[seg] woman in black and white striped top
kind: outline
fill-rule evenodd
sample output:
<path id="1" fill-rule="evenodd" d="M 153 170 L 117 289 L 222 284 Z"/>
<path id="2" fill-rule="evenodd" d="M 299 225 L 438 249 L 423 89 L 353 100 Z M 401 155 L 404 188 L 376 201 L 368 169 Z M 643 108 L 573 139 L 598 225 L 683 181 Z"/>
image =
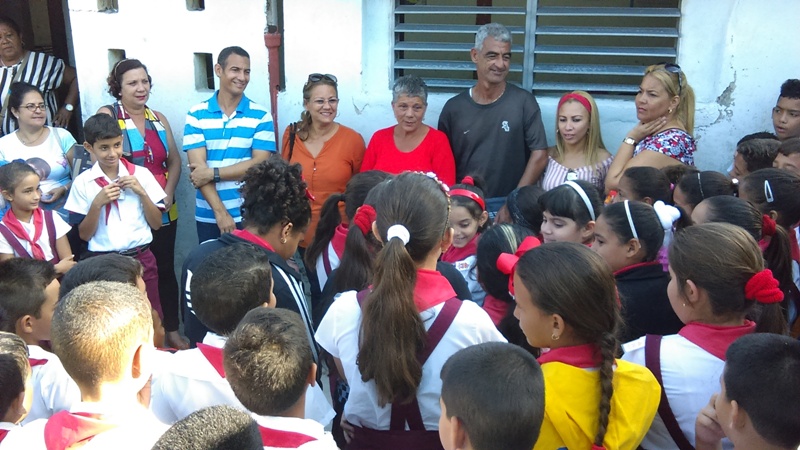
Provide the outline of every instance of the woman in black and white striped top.
<path id="1" fill-rule="evenodd" d="M 62 127 L 67 127 L 78 98 L 78 89 L 75 69 L 66 65 L 63 60 L 47 54 L 24 50 L 20 27 L 11 19 L 0 16 L 0 114 L 2 118 L 0 122 L 0 136 L 11 133 L 17 129 L 17 124 L 12 118 L 7 105 L 7 94 L 12 83 L 19 81 L 27 82 L 39 88 L 43 94 L 47 111 L 47 124 Z M 56 98 L 55 90 L 64 84 L 70 87 L 64 105 L 59 109 Z"/>

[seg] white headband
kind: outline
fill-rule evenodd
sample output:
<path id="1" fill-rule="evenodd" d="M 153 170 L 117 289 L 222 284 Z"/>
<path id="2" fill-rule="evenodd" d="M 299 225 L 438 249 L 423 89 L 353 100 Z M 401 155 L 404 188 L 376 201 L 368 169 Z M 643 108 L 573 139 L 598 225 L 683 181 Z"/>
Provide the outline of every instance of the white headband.
<path id="1" fill-rule="evenodd" d="M 410 234 L 406 227 L 400 224 L 395 224 L 390 227 L 387 231 L 387 242 L 394 238 L 398 238 L 402 241 L 404 246 L 408 244 L 410 240 Z"/>
<path id="2" fill-rule="evenodd" d="M 625 200 L 624 205 L 628 221 L 632 234 L 635 239 L 638 239 L 638 234 L 634 225 L 633 219 L 631 213 L 629 205 L 629 200 Z"/>
<path id="3" fill-rule="evenodd" d="M 595 214 L 591 202 L 586 193 L 578 184 L 573 181 L 566 181 L 564 184 L 568 185 L 574 189 L 580 196 L 589 212 L 592 221 L 596 220 Z"/>

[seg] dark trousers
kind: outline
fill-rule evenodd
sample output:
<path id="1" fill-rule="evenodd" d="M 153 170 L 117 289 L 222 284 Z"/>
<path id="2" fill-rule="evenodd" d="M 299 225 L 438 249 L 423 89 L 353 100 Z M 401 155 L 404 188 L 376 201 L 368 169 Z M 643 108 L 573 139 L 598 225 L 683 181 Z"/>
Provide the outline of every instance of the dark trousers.
<path id="1" fill-rule="evenodd" d="M 158 289 L 163 316 L 163 324 L 166 332 L 178 331 L 179 327 L 179 297 L 178 284 L 175 273 L 175 246 L 177 226 L 177 221 L 173 221 L 168 224 L 164 224 L 159 230 L 152 231 L 153 237 L 150 249 L 155 257 L 158 269 Z"/>

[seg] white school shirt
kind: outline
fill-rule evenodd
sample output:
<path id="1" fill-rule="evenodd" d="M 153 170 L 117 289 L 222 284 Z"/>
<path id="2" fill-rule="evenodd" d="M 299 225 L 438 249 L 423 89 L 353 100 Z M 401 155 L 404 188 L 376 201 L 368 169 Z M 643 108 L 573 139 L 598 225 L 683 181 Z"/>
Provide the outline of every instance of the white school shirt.
<path id="1" fill-rule="evenodd" d="M 219 405 L 227 405 L 246 411 L 245 407 L 239 402 L 226 379 L 222 377 L 201 352 L 198 348 L 176 352 L 171 356 L 170 361 L 159 376 L 153 378 L 151 389 L 151 409 L 157 418 L 163 422 L 171 424 L 202 408 Z M 326 426 L 334 418 L 335 413 L 318 384 L 307 389 L 305 416 Z M 222 349 L 227 338 L 209 332 L 203 340 L 203 344 Z"/>
<path id="2" fill-rule="evenodd" d="M 125 189 L 117 202 L 118 207 L 113 205 L 109 211 L 108 224 L 106 224 L 106 210 L 105 205 L 100 214 L 96 231 L 89 241 L 88 246 L 89 251 L 98 252 L 119 251 L 126 250 L 150 243 L 152 239 L 151 229 L 146 219 L 140 198 L 130 189 Z M 101 177 L 106 179 L 110 184 L 111 180 L 103 172 L 96 162 L 92 168 L 80 174 L 74 181 L 64 208 L 70 212 L 86 216 L 90 209 L 92 202 L 102 189 L 95 180 Z M 152 202 L 161 208 L 166 194 L 149 170 L 140 166 L 136 166 L 134 174 Z M 120 162 L 119 171 L 119 177 L 130 175 L 125 167 Z"/>
<path id="3" fill-rule="evenodd" d="M 78 413 L 101 414 L 110 417 L 118 417 L 119 426 L 98 434 L 80 449 L 83 450 L 106 450 L 110 449 L 139 450 L 150 450 L 169 426 L 158 421 L 147 409 L 140 407 L 124 411 L 119 410 L 112 405 L 107 405 L 100 403 L 91 403 L 79 402 L 69 409 L 70 413 Z M 39 419 L 10 433 L 0 446 L 0 450 L 47 450 L 44 438 L 44 430 L 48 419 Z"/>
<path id="4" fill-rule="evenodd" d="M 31 376 L 33 400 L 29 413 L 21 424 L 26 425 L 38 419 L 46 419 L 58 412 L 69 409 L 81 400 L 80 389 L 67 373 L 59 359 L 55 354 L 48 352 L 36 345 L 29 345 L 29 359 L 36 360 L 47 360 L 44 364 L 32 366 Z"/>
<path id="5" fill-rule="evenodd" d="M 13 423 L 7 422 L 0 422 L 0 431 L 5 431 L 9 432 L 5 435 L 7 436 L 12 433 L 21 428 L 19 425 Z M 0 438 L 0 442 L 4 441 L 4 437 Z"/>
<path id="6" fill-rule="evenodd" d="M 323 426 L 317 422 L 309 419 L 305 419 L 290 417 L 262 416 L 251 414 L 251 415 L 258 425 L 263 437 L 269 438 L 271 436 L 275 438 L 274 442 L 265 441 L 264 450 L 298 449 L 305 450 L 339 450 L 331 434 L 325 431 Z M 281 439 L 281 432 L 286 432 L 289 436 L 298 434 L 306 436 L 297 436 L 296 442 L 302 442 L 298 444 L 290 444 Z M 270 430 L 277 430 L 279 433 L 270 433 Z"/>
<path id="7" fill-rule="evenodd" d="M 349 397 L 344 410 L 344 418 L 354 425 L 377 430 L 389 430 L 392 404 L 380 408 L 374 380 L 363 382 L 357 364 L 359 345 L 359 332 L 361 320 L 361 310 L 356 297 L 356 290 L 339 294 L 320 324 L 316 334 L 316 341 L 334 357 L 340 359 L 350 388 Z M 440 375 L 442 367 L 448 358 L 461 349 L 477 344 L 493 341 L 506 342 L 484 310 L 474 302 L 464 301 L 452 323 L 422 368 L 422 379 L 417 391 L 417 397 L 424 425 L 426 430 L 437 430 L 441 411 L 439 401 L 442 385 Z M 443 302 L 420 313 L 427 331 L 443 307 Z"/>
<path id="8" fill-rule="evenodd" d="M 50 261 L 56 256 L 57 250 L 51 248 L 49 232 L 43 217 L 43 229 L 40 238 L 36 241 L 44 253 L 45 260 Z M 53 211 L 52 215 L 55 229 L 56 240 L 64 236 L 71 230 L 71 226 L 64 221 L 59 214 Z M 13 249 L 4 236 L 0 233 L 0 254 L 11 254 L 18 258 L 19 256 Z M 31 216 L 30 222 L 19 221 L 23 228 L 31 239 L 34 235 L 35 229 L 33 221 L 33 216 Z M 31 246 L 29 242 L 17 237 L 17 240 L 28 253 L 32 256 Z M 43 210 L 39 210 L 39 213 L 43 214 Z"/>
<path id="9" fill-rule="evenodd" d="M 320 289 L 321 291 L 326 283 L 329 275 L 326 271 L 324 262 L 325 252 L 322 252 L 317 258 L 315 267 Z M 340 259 L 334 249 L 333 245 L 330 241 L 327 247 L 328 259 L 331 271 L 332 271 L 338 268 L 340 264 Z"/>
<path id="10" fill-rule="evenodd" d="M 667 395 L 671 409 L 681 429 L 691 444 L 695 446 L 695 421 L 700 410 L 707 405 L 712 395 L 720 391 L 720 378 L 726 363 L 678 334 L 663 337 L 661 343 L 661 370 L 664 389 Z M 659 414 L 657 414 L 641 445 L 646 450 L 675 449 L 676 445 L 670 436 Z M 645 366 L 645 336 L 623 345 L 624 355 L 621 359 Z M 728 439 L 723 439 L 723 449 L 732 450 L 733 446 Z"/>

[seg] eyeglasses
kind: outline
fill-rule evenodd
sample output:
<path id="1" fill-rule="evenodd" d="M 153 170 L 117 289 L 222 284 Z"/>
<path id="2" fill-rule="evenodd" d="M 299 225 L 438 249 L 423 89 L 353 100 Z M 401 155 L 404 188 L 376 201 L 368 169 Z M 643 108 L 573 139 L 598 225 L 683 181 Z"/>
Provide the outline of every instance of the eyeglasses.
<path id="1" fill-rule="evenodd" d="M 46 107 L 45 103 L 41 103 L 37 104 L 30 103 L 22 106 L 24 107 L 24 108 L 32 112 L 34 112 L 38 110 L 45 111 Z"/>
<path id="2" fill-rule="evenodd" d="M 334 83 L 334 84 L 339 83 L 337 79 L 334 75 L 330 74 L 313 73 L 308 76 L 308 79 L 305 85 L 306 87 L 310 83 L 314 82 L 318 82 L 324 79 L 326 79 Z"/>
<path id="3" fill-rule="evenodd" d="M 678 83 L 679 87 L 679 91 L 678 95 L 680 96 L 682 93 L 682 82 L 681 77 L 682 69 L 678 64 L 665 62 L 661 62 L 656 65 L 662 65 L 664 71 L 677 75 Z M 663 69 L 654 69 L 657 70 L 661 70 Z"/>

